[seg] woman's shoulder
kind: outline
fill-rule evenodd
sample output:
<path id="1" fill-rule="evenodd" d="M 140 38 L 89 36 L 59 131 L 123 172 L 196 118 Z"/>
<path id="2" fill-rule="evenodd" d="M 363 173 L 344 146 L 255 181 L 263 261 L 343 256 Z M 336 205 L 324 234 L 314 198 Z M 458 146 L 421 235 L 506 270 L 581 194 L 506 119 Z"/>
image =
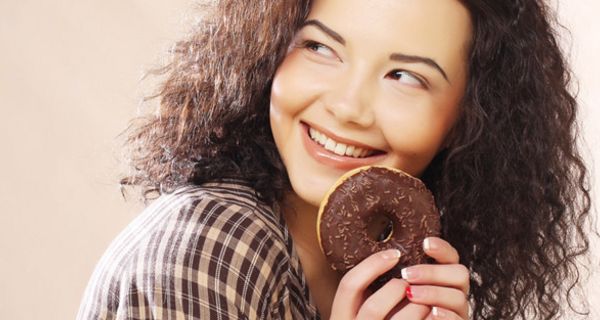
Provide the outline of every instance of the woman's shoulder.
<path id="1" fill-rule="evenodd" d="M 197 270 L 214 280 L 226 285 L 230 278 L 232 272 L 244 277 L 256 273 L 258 265 L 263 276 L 285 273 L 291 250 L 288 235 L 283 221 L 277 211 L 261 202 L 251 187 L 237 182 L 216 182 L 195 186 L 187 186 L 174 192 L 170 202 L 180 202 L 174 208 L 168 210 L 166 223 L 161 229 L 173 239 L 169 253 L 171 259 L 179 259 L 178 264 Z M 254 279 L 247 283 L 260 281 L 259 277 Z M 144 248 L 152 248 L 157 246 L 149 245 Z M 223 278 L 215 279 L 221 273 Z M 229 274 L 229 279 L 224 275 Z"/>
<path id="2" fill-rule="evenodd" d="M 217 227 L 226 232 L 240 227 L 245 228 L 253 226 L 260 228 L 283 241 L 287 239 L 287 234 L 284 221 L 277 207 L 270 206 L 261 201 L 253 188 L 239 180 L 224 180 L 224 181 L 205 183 L 201 185 L 189 185 L 178 188 L 170 194 L 157 199 L 158 205 L 153 208 L 147 207 L 148 211 L 158 211 L 170 219 L 190 221 L 203 227 Z"/>
<path id="3" fill-rule="evenodd" d="M 136 234 L 142 237 L 136 247 L 145 250 L 156 247 L 147 243 L 176 237 L 182 241 L 193 242 L 231 238 L 237 241 L 248 242 L 258 237 L 263 237 L 267 238 L 283 250 L 289 240 L 285 224 L 279 211 L 261 201 L 253 188 L 238 180 L 228 180 L 217 182 L 205 183 L 201 185 L 188 185 L 180 187 L 169 193 L 161 195 L 142 211 L 119 236 Z M 116 243 L 120 240 L 130 243 L 129 240 L 115 239 Z"/>
<path id="4" fill-rule="evenodd" d="M 136 297 L 148 296 L 159 290 L 192 303 L 199 297 L 208 297 L 217 308 L 199 308 L 200 318 L 212 318 L 219 313 L 230 311 L 262 315 L 269 310 L 272 303 L 281 299 L 279 292 L 286 286 L 290 263 L 291 250 L 283 222 L 276 211 L 258 200 L 252 188 L 235 182 L 220 182 L 178 188 L 174 192 L 162 195 L 149 205 L 113 242 L 100 261 L 90 282 L 87 294 L 81 312 L 87 314 L 85 309 L 95 310 L 104 309 L 108 312 L 115 312 L 127 306 L 121 305 L 110 311 L 111 304 L 105 305 L 101 301 L 120 301 L 136 286 L 140 291 Z M 185 290 L 194 290 L 194 295 L 186 298 Z M 140 299 L 126 303 L 140 304 Z M 104 296 L 104 300 L 93 300 L 99 296 Z"/>
<path id="5" fill-rule="evenodd" d="M 231 260 L 238 256 L 243 258 L 234 261 L 238 262 L 253 255 L 260 255 L 259 259 L 272 264 L 272 259 L 288 261 L 292 251 L 290 238 L 284 223 L 279 213 L 258 200 L 252 188 L 235 181 L 183 186 L 167 194 L 161 195 L 152 202 L 113 239 L 96 266 L 95 273 L 110 273 L 109 277 L 119 277 L 123 274 L 137 273 L 142 270 L 147 273 L 153 274 L 170 271 L 170 266 L 176 265 L 201 270 L 213 268 L 207 261 L 215 261 L 215 257 Z M 219 261 L 218 267 L 229 265 L 228 261 Z M 157 268 L 159 264 L 167 267 Z"/>

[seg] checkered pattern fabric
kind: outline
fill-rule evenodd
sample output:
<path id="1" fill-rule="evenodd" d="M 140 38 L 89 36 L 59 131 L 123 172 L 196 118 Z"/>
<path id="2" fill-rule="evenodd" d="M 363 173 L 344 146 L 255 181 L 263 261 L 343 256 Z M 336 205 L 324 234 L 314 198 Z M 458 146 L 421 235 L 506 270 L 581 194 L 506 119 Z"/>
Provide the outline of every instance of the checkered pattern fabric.
<path id="1" fill-rule="evenodd" d="M 235 180 L 223 182 L 204 184 L 200 186 L 185 186 L 170 194 L 159 197 L 128 225 L 111 244 L 96 266 L 83 297 L 77 317 L 78 320 L 89 319 L 320 319 L 311 297 L 300 264 L 289 234 L 279 210 L 267 206 L 256 198 L 252 189 Z"/>

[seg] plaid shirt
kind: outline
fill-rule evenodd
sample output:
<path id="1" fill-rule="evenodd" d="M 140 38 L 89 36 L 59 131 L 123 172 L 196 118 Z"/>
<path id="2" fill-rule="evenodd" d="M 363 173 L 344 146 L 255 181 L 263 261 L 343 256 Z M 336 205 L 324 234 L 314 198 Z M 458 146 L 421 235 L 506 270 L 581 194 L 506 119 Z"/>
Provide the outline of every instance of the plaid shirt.
<path id="1" fill-rule="evenodd" d="M 83 297 L 76 319 L 320 319 L 311 297 L 298 257 L 283 219 L 278 210 L 265 205 L 256 198 L 253 189 L 232 180 L 224 182 L 183 187 L 172 193 L 158 198 L 127 226 L 111 244 L 96 266 Z"/>

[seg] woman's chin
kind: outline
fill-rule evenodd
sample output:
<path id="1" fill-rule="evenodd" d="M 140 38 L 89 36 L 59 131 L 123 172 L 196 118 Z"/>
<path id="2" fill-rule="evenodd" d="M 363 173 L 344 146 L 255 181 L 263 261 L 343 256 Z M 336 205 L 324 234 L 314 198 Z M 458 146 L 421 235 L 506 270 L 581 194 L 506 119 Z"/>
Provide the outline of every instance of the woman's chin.
<path id="1" fill-rule="evenodd" d="M 315 186 L 311 184 L 305 183 L 299 183 L 295 184 L 292 180 L 292 187 L 296 197 L 307 205 L 310 205 L 317 208 L 320 206 L 321 202 L 328 190 L 328 186 Z"/>

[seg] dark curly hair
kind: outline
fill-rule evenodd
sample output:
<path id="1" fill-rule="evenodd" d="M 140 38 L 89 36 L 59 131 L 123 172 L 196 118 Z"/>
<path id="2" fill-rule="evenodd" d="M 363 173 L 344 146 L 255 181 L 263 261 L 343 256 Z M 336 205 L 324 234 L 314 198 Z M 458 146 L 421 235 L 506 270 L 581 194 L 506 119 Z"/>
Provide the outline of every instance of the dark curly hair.
<path id="1" fill-rule="evenodd" d="M 571 84 L 570 73 L 558 44 L 554 15 L 542 0 L 463 0 L 471 15 L 473 31 L 469 60 L 469 77 L 460 118 L 454 130 L 455 136 L 448 148 L 436 156 L 422 177 L 431 189 L 442 212 L 443 236 L 459 250 L 462 263 L 470 268 L 472 313 L 475 319 L 553 319 L 563 315 L 565 305 L 585 316 L 588 306 L 584 299 L 579 299 L 581 279 L 576 260 L 587 256 L 589 244 L 587 236 L 590 207 L 590 190 L 586 169 L 577 149 L 578 130 L 576 120 L 577 104 L 569 89 Z M 188 37 L 174 46 L 169 63 L 153 72 L 164 79 L 153 98 L 160 98 L 159 111 L 140 117 L 126 130 L 128 157 L 132 170 L 120 183 L 139 186 L 146 200 L 184 185 L 231 178 L 246 180 L 265 202 L 272 205 L 283 201 L 283 194 L 291 187 L 271 134 L 269 122 L 269 101 L 272 78 L 295 32 L 310 10 L 310 0 L 254 1 L 222 0 L 201 6 L 204 16 Z"/>

